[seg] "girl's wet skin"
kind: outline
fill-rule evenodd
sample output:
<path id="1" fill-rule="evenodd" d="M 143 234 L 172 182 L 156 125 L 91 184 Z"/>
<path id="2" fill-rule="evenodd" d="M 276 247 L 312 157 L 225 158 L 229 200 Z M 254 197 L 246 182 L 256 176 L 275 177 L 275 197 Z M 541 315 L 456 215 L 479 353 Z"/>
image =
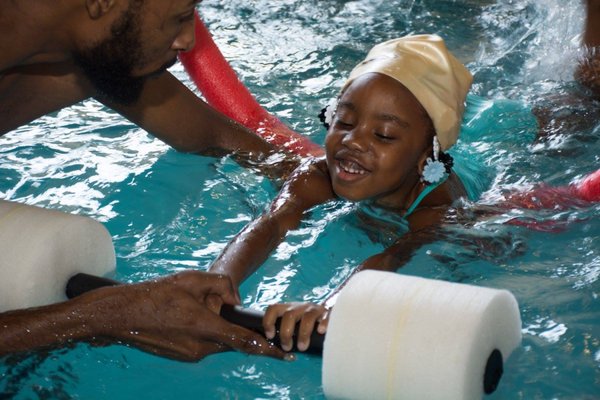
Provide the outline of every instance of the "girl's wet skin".
<path id="1" fill-rule="evenodd" d="M 411 92 L 399 82 L 385 75 L 374 73 L 370 73 L 357 78 L 341 96 L 333 122 L 326 139 L 327 163 L 334 191 L 340 197 L 354 201 L 372 199 L 377 204 L 389 209 L 407 209 L 421 185 L 419 177 L 425 160 L 431 153 L 431 145 L 434 134 L 432 122 L 423 108 Z"/>

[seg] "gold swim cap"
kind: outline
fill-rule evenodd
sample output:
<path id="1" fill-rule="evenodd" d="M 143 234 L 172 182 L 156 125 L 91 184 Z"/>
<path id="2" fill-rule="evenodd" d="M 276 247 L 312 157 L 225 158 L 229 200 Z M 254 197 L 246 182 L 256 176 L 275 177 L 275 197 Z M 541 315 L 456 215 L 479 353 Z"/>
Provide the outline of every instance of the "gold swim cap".
<path id="1" fill-rule="evenodd" d="M 391 40 L 374 46 L 365 59 L 353 69 L 345 85 L 344 89 L 356 78 L 367 73 L 379 73 L 387 75 L 403 84 L 414 95 L 424 108 L 432 120 L 443 152 L 448 149 L 457 141 L 464 110 L 466 96 L 472 81 L 472 76 L 465 66 L 456 59 L 447 49 L 442 38 L 436 35 L 414 35 Z"/>

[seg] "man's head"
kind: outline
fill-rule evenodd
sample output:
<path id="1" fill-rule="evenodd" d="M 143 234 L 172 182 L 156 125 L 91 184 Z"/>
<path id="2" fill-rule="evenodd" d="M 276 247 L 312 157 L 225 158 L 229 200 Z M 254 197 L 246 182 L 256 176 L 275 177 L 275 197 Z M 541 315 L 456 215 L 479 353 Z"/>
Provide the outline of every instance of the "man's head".
<path id="1" fill-rule="evenodd" d="M 152 76 L 159 75 L 176 62 L 177 52 L 190 50 L 194 43 L 194 11 L 197 0 L 132 0 L 112 1 L 90 0 L 88 6 L 89 17 L 95 21 L 111 17 L 107 35 L 74 51 L 73 56 L 74 60 L 97 90 L 99 95 L 117 103 L 127 104 L 136 101 L 140 94 L 145 81 Z"/>

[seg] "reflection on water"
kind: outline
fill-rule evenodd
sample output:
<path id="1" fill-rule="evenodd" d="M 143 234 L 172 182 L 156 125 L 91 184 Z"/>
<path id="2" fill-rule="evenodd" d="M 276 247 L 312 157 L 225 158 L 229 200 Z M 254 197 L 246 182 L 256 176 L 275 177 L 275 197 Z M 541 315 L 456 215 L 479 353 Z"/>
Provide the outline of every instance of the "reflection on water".
<path id="1" fill-rule="evenodd" d="M 466 132 L 454 152 L 476 194 L 484 193 L 485 201 L 468 203 L 442 231 L 436 241 L 416 251 L 402 273 L 509 289 L 519 300 L 523 321 L 524 344 L 509 361 L 499 389 L 490 399 L 596 398 L 600 385 L 600 337 L 598 317 L 600 206 L 575 207 L 564 210 L 509 210 L 496 208 L 492 200 L 511 190 L 526 188 L 543 181 L 553 185 L 565 185 L 598 168 L 600 131 L 594 116 L 586 114 L 593 103 L 583 103 L 581 116 L 591 122 L 584 128 L 563 125 L 555 118 L 555 128 L 545 140 L 534 141 L 521 124 L 522 110 L 495 109 L 486 128 Z M 438 32 L 475 74 L 473 93 L 487 99 L 509 99 L 549 107 L 551 120 L 573 108 L 550 101 L 553 96 L 578 92 L 571 78 L 578 51 L 583 14 L 579 2 L 551 1 L 468 0 L 456 1 L 421 0 L 383 1 L 297 0 L 205 1 L 199 7 L 218 44 L 260 102 L 297 130 L 322 143 L 325 134 L 316 117 L 320 109 L 336 94 L 346 75 L 375 43 L 409 33 Z M 92 216 L 104 222 L 112 234 L 118 255 L 118 279 L 137 281 L 189 268 L 205 269 L 235 233 L 262 212 L 276 192 L 277 185 L 227 159 L 218 160 L 177 153 L 93 100 L 85 102 L 38 120 L 0 138 L 0 197 Z M 291 364 L 232 353 L 210 357 L 199 364 L 176 363 L 120 347 L 96 348 L 82 346 L 18 360 L 6 359 L 0 365 L 0 393 L 16 398 L 102 398 L 108 396 L 122 398 L 210 398 L 321 398 L 320 360 L 306 356 Z M 263 308 L 274 301 L 323 300 L 350 274 L 355 265 L 384 247 L 356 222 L 353 206 L 341 202 L 318 207 L 297 231 L 293 231 L 260 270 L 241 286 L 242 298 L 248 307 Z M 542 231 L 504 224 L 513 218 L 551 224 L 556 230 Z M 172 70 L 189 84 L 180 65 Z"/>

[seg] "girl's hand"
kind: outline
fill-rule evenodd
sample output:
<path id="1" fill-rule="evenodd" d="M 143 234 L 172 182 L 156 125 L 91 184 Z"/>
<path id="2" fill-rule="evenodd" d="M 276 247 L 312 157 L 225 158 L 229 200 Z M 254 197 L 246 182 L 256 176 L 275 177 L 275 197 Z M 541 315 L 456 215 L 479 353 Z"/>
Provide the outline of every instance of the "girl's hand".
<path id="1" fill-rule="evenodd" d="M 296 346 L 299 351 L 306 351 L 310 344 L 310 337 L 317 323 L 317 332 L 321 334 L 325 333 L 327 329 L 329 310 L 324 306 L 312 303 L 280 303 L 269 306 L 263 318 L 263 326 L 267 339 L 273 339 L 276 335 L 276 322 L 281 317 L 281 322 L 279 330 L 279 337 L 282 349 L 286 351 L 292 351 L 295 336 L 297 341 Z M 297 333 L 294 331 L 298 322 L 299 326 Z"/>

